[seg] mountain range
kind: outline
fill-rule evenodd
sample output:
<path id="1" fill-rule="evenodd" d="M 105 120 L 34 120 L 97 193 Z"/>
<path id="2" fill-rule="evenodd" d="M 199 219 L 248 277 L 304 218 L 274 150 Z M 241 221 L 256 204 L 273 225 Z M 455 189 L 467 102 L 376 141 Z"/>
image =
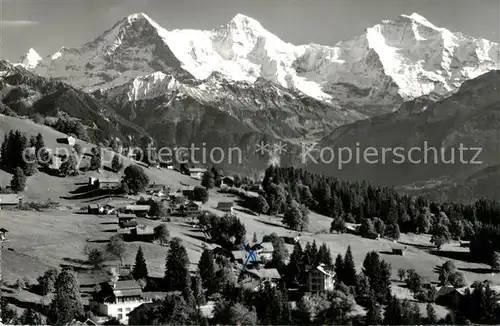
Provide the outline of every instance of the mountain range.
<path id="1" fill-rule="evenodd" d="M 495 90 L 499 52 L 498 44 L 484 39 L 477 39 L 436 26 L 418 14 L 402 15 L 393 20 L 387 20 L 367 29 L 358 37 L 329 46 L 316 44 L 294 45 L 281 40 L 252 18 L 238 14 L 228 23 L 210 31 L 190 30 L 166 30 L 143 13 L 126 16 L 95 39 L 77 48 L 62 47 L 54 54 L 42 57 L 32 48 L 16 65 L 4 62 L 2 66 L 2 102 L 12 112 L 19 111 L 19 102 L 25 109 L 22 114 L 40 113 L 26 109 L 42 99 L 64 96 L 79 99 L 78 111 L 66 101 L 51 105 L 75 118 L 89 120 L 84 110 L 99 115 L 99 124 L 113 131 L 121 139 L 133 139 L 147 135 L 152 137 L 158 145 L 180 145 L 207 143 L 207 147 L 239 146 L 245 150 L 245 163 L 233 169 L 259 170 L 269 162 L 269 157 L 258 157 L 254 150 L 255 143 L 261 141 L 273 143 L 283 140 L 291 150 L 281 160 L 282 164 L 301 164 L 294 155 L 303 143 L 318 143 L 316 149 L 326 146 L 352 145 L 361 141 L 363 146 L 412 145 L 424 139 L 445 146 L 455 146 L 458 139 L 481 142 L 491 129 L 480 124 L 481 118 L 491 113 L 496 100 L 488 91 Z M 403 185 L 443 178 L 451 178 L 477 172 L 480 167 L 366 165 L 358 164 L 339 170 L 326 165 L 317 164 L 307 167 L 322 173 L 352 179 L 364 179 L 384 184 Z M 487 164 L 500 164 L 492 151 L 486 160 Z M 12 92 L 13 88 L 29 89 L 25 92 Z M 48 110 L 43 114 L 54 115 L 53 110 Z"/>

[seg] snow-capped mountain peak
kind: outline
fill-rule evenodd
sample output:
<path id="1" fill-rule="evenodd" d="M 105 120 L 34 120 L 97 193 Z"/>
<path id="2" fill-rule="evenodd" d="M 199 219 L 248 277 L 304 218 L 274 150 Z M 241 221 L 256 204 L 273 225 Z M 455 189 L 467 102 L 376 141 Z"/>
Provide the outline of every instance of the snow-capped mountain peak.
<path id="1" fill-rule="evenodd" d="M 456 91 L 463 82 L 496 68 L 498 55 L 498 44 L 482 39 L 476 39 L 438 27 L 417 13 L 397 17 L 393 20 L 386 20 L 365 30 L 364 34 L 350 40 L 339 42 L 335 46 L 309 45 L 295 45 L 285 42 L 262 26 L 257 20 L 238 13 L 227 23 L 212 30 L 166 30 L 144 13 L 137 13 L 125 17 L 100 36 L 82 47 L 58 52 L 57 56 L 47 57 L 35 66 L 34 71 L 44 76 L 59 77 L 76 86 L 91 91 L 102 88 L 110 88 L 132 81 L 136 78 L 158 72 L 173 76 L 180 84 L 191 78 L 203 80 L 216 73 L 228 80 L 254 82 L 260 77 L 319 100 L 352 107 L 371 108 L 364 113 L 394 110 L 403 101 L 430 94 L 444 96 Z M 152 83 L 166 83 L 168 79 L 155 78 L 137 83 L 137 87 L 151 87 Z M 143 96 L 147 91 L 135 89 L 133 99 Z"/>
<path id="2" fill-rule="evenodd" d="M 32 68 L 36 67 L 38 63 L 42 60 L 42 57 L 32 48 L 30 48 L 25 56 L 24 55 L 21 59 L 20 65 L 21 65 L 26 68 Z"/>

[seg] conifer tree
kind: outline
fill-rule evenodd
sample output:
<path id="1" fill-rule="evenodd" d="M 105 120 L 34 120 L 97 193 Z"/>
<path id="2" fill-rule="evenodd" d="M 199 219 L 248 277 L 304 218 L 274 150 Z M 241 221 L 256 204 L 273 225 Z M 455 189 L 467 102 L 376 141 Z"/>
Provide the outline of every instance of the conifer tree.
<path id="1" fill-rule="evenodd" d="M 62 325 L 82 316 L 84 311 L 80 292 L 80 288 L 76 273 L 70 269 L 65 269 L 58 276 L 55 287 L 55 294 L 51 304 L 50 315 L 55 324 Z"/>
<path id="2" fill-rule="evenodd" d="M 196 273 L 192 280 L 192 290 L 196 306 L 199 307 L 202 305 L 204 305 L 206 301 L 204 292 L 202 284 L 202 280 L 200 274 Z"/>
<path id="3" fill-rule="evenodd" d="M 427 324 L 429 325 L 433 325 L 437 324 L 438 320 L 435 309 L 431 303 L 428 303 L 426 307 L 427 317 Z"/>
<path id="4" fill-rule="evenodd" d="M 198 264 L 198 269 L 202 282 L 203 288 L 206 289 L 208 294 L 212 294 L 212 285 L 214 280 L 215 274 L 215 264 L 213 255 L 211 250 L 204 248 Z"/>
<path id="5" fill-rule="evenodd" d="M 166 261 L 164 278 L 167 291 L 184 291 L 188 288 L 189 276 L 189 260 L 187 252 L 185 247 L 183 246 L 180 238 L 175 237 L 170 241 Z M 189 286 L 190 289 L 190 283 Z"/>
<path id="6" fill-rule="evenodd" d="M 135 259 L 135 262 L 132 273 L 134 277 L 135 280 L 143 279 L 147 281 L 148 277 L 148 271 L 146 262 L 143 251 L 141 246 L 139 246 Z"/>
<path id="7" fill-rule="evenodd" d="M 21 192 L 25 189 L 26 185 L 26 178 L 23 171 L 20 167 L 17 167 L 11 180 L 10 185 L 12 190 L 16 192 Z"/>
<path id="8" fill-rule="evenodd" d="M 352 247 L 348 246 L 343 262 L 343 269 L 344 283 L 349 286 L 353 286 L 356 284 L 356 280 L 357 276 L 355 265 L 352 253 L 351 248 Z"/>
<path id="9" fill-rule="evenodd" d="M 337 282 L 341 282 L 344 283 L 344 279 L 343 262 L 343 258 L 341 254 L 338 254 L 336 258 L 335 265 L 334 269 L 336 274 L 336 278 Z"/>

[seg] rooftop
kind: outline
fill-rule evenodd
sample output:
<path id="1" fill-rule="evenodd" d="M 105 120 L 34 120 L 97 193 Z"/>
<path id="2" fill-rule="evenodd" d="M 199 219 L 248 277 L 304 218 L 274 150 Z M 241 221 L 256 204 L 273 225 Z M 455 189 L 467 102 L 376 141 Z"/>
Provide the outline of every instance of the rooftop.
<path id="1" fill-rule="evenodd" d="M 150 205 L 128 205 L 124 208 L 127 210 L 140 211 L 149 211 L 150 209 Z"/>
<path id="2" fill-rule="evenodd" d="M 234 206 L 234 203 L 232 202 L 218 202 L 217 207 L 230 207 Z"/>
<path id="3" fill-rule="evenodd" d="M 19 200 L 24 197 L 17 195 L 19 194 L 0 194 L 0 204 L 19 204 Z"/>
<path id="4" fill-rule="evenodd" d="M 140 225 L 136 227 L 136 231 L 138 235 L 150 234 L 154 234 L 154 229 L 150 226 L 142 225 Z"/>
<path id="5" fill-rule="evenodd" d="M 268 269 L 260 268 L 262 269 L 249 270 L 245 271 L 261 279 L 280 279 L 281 277 L 277 269 L 271 268 L 273 269 Z"/>
<path id="6" fill-rule="evenodd" d="M 261 246 L 263 252 L 272 252 L 274 251 L 274 247 L 272 243 L 273 242 L 263 242 L 260 244 L 260 248 Z"/>
<path id="7" fill-rule="evenodd" d="M 204 172 L 208 170 L 204 168 L 203 168 L 193 168 L 189 169 L 189 172 L 191 173 Z"/>

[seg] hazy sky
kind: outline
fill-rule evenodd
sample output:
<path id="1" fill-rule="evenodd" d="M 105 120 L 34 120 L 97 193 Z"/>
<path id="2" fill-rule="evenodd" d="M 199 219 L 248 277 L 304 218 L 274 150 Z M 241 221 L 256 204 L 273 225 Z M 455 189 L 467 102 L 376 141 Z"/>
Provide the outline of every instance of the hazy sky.
<path id="1" fill-rule="evenodd" d="M 43 56 L 56 52 L 61 46 L 76 47 L 95 38 L 121 18 L 136 12 L 143 12 L 147 14 L 166 29 L 212 29 L 226 23 L 239 12 L 259 20 L 264 27 L 284 40 L 295 44 L 314 43 L 333 45 L 337 42 L 361 34 L 366 27 L 370 27 L 385 19 L 393 19 L 402 14 L 417 12 L 438 26 L 498 42 L 500 25 L 500 0 L 134 0 L 0 0 L 0 40 L 0 57 L 15 61 L 31 47 Z"/>

